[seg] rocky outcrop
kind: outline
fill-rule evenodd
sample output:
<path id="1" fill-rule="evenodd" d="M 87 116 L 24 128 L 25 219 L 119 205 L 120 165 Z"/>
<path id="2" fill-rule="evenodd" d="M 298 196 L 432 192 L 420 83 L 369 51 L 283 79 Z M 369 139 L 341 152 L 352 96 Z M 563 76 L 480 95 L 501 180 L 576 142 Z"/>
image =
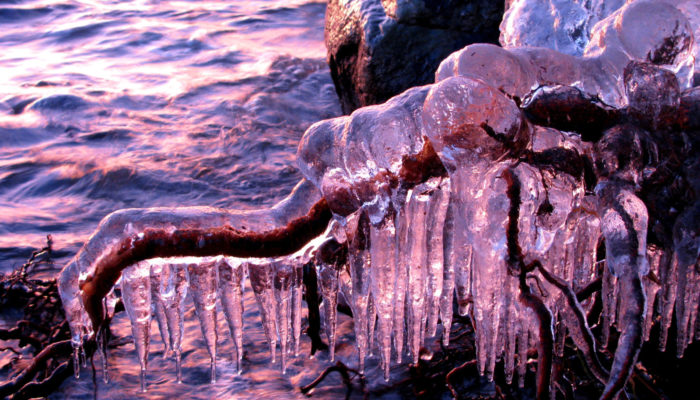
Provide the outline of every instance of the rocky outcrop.
<path id="1" fill-rule="evenodd" d="M 435 71 L 441 60 L 454 51 L 474 42 L 497 43 L 499 34 L 498 27 L 502 17 L 504 5 L 503 1 L 481 0 L 450 0 L 446 1 L 418 0 L 329 0 L 326 14 L 325 41 L 328 53 L 328 62 L 344 113 L 349 113 L 362 106 L 381 103 L 411 87 L 433 82 Z"/>

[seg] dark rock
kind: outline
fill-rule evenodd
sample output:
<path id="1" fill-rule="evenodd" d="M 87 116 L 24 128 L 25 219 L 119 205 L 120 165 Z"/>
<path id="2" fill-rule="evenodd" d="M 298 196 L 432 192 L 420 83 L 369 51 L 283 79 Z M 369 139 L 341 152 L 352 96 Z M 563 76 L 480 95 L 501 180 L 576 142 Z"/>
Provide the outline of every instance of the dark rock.
<path id="1" fill-rule="evenodd" d="M 503 12 L 504 3 L 500 1 L 477 0 L 473 1 L 451 0 L 442 2 L 429 0 L 398 1 L 384 0 L 329 0 L 326 14 L 325 39 L 331 72 L 344 112 L 349 113 L 362 106 L 381 103 L 411 87 L 434 82 L 435 72 L 440 62 L 451 53 L 469 44 L 477 42 L 497 43 L 499 33 L 498 28 Z"/>

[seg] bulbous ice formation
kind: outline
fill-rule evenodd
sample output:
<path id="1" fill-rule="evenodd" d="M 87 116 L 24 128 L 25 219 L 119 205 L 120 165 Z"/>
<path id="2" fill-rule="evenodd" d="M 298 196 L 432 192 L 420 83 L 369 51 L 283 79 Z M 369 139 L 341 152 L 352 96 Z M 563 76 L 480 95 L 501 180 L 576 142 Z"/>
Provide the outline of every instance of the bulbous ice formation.
<path id="1" fill-rule="evenodd" d="M 517 371 L 519 385 L 524 386 L 528 349 L 537 343 L 540 360 L 540 394 L 550 389 L 551 359 L 563 355 L 567 335 L 578 347 L 592 375 L 605 384 L 603 398 L 615 398 L 627 381 L 642 343 L 648 336 L 656 311 L 651 309 L 657 297 L 664 347 L 675 310 L 679 356 L 696 337 L 700 272 L 697 266 L 699 244 L 697 204 L 684 204 L 670 235 L 663 236 L 663 223 L 647 208 L 650 187 L 657 183 L 661 168 L 690 171 L 687 166 L 661 165 L 659 146 L 675 149 L 689 145 L 677 130 L 692 127 L 693 93 L 681 92 L 692 75 L 692 32 L 684 15 L 666 3 L 630 2 L 604 19 L 614 3 L 548 3 L 571 8 L 578 19 L 563 27 L 572 42 L 560 41 L 556 45 L 583 57 L 565 55 L 549 48 L 500 48 L 492 45 L 471 45 L 449 56 L 436 73 L 436 84 L 411 89 L 379 105 L 312 125 L 298 144 L 299 168 L 306 179 L 293 194 L 270 210 L 241 213 L 211 208 L 126 210 L 109 215 L 72 262 L 61 272 L 60 287 L 77 357 L 85 335 L 92 335 L 92 326 L 103 317 L 95 303 L 122 271 L 106 261 L 133 250 L 144 236 L 177 243 L 167 249 L 175 253 L 191 245 L 193 255 L 222 257 L 152 262 L 150 269 L 137 257 L 164 256 L 159 252 L 133 255 L 137 262 L 123 271 L 124 289 L 144 378 L 148 351 L 148 325 L 152 301 L 161 330 L 176 356 L 178 370 L 182 342 L 182 302 L 187 291 L 192 295 L 212 361 L 212 380 L 216 378 L 216 301 L 222 303 L 240 371 L 243 343 L 242 295 L 247 270 L 274 363 L 279 345 L 283 372 L 293 345 L 297 355 L 301 328 L 301 270 L 317 272 L 331 354 L 333 360 L 336 340 L 336 307 L 340 290 L 352 309 L 360 372 L 376 341 L 385 379 L 390 379 L 392 356 L 417 363 L 425 339 L 439 334 L 438 321 L 442 322 L 442 342 L 448 345 L 454 296 L 461 315 L 469 315 L 475 329 L 478 371 L 492 380 L 497 362 L 502 359 L 507 382 L 511 382 Z M 278 240 L 271 249 L 242 250 L 254 240 L 244 234 L 238 249 L 224 246 L 198 254 L 221 235 L 267 232 L 266 238 L 279 238 L 286 228 L 306 225 L 302 215 L 319 204 L 334 215 L 324 234 L 318 228 L 304 240 L 284 248 Z M 593 338 L 586 314 L 593 309 L 593 301 L 578 296 L 601 278 L 601 338 Z M 607 347 L 611 327 L 621 331 L 610 372 L 599 362 L 597 346 Z M 597 253 L 601 241 L 605 242 L 605 266 L 601 273 Z M 518 1 L 510 14 L 530 18 Z M 347 247 L 347 259 L 323 254 Z M 648 229 L 659 243 L 647 246 Z M 654 29 L 642 29 L 645 22 L 657 22 Z M 319 218 L 326 225 L 332 217 Z"/>

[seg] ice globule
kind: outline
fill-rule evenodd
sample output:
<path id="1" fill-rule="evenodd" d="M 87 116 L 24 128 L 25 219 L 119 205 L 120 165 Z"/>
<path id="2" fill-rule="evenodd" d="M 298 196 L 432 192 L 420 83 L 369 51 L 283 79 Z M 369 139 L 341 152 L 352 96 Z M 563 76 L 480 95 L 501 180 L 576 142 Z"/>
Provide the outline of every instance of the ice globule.
<path id="1" fill-rule="evenodd" d="M 139 262 L 124 270 L 122 276 L 122 297 L 125 309 L 131 322 L 132 333 L 140 366 L 140 371 L 141 391 L 146 392 L 146 376 L 150 339 L 151 311 L 151 290 L 150 267 L 148 262 Z"/>
<path id="2" fill-rule="evenodd" d="M 243 311 L 244 313 L 243 299 L 245 271 L 244 260 L 231 257 L 224 257 L 218 263 L 218 274 L 219 278 L 218 285 L 218 294 L 236 352 L 235 355 L 236 367 L 239 375 L 242 371 L 243 343 Z"/>
<path id="3" fill-rule="evenodd" d="M 625 107 L 627 103 L 622 77 L 625 66 L 631 61 L 647 62 L 664 67 L 676 75 L 682 88 L 692 87 L 695 58 L 698 46 L 694 46 L 693 27 L 687 18 L 696 21 L 691 2 L 677 2 L 673 5 L 666 2 L 645 0 L 625 2 L 621 0 L 605 1 L 557 1 L 523 0 L 515 2 L 505 14 L 501 27 L 501 47 L 484 44 L 470 45 L 446 58 L 436 72 L 436 81 L 462 75 L 476 78 L 512 96 L 522 97 L 536 87 L 543 85 L 572 85 L 612 106 Z M 689 11 L 688 18 L 680 10 Z"/>

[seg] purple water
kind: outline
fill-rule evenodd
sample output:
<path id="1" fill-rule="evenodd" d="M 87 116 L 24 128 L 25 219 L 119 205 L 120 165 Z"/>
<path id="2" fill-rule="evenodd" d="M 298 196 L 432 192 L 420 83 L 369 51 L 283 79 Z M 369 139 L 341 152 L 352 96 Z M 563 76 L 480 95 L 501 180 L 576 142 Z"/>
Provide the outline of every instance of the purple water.
<path id="1" fill-rule="evenodd" d="M 316 121 L 341 114 L 326 62 L 322 31 L 326 3 L 307 0 L 275 1 L 64 1 L 0 0 L 0 271 L 6 272 L 23 263 L 32 251 L 45 245 L 47 233 L 53 235 L 55 267 L 42 275 L 52 276 L 71 258 L 105 215 L 120 208 L 135 207 L 206 205 L 246 209 L 270 206 L 286 195 L 301 176 L 294 163 L 297 144 L 306 127 Z M 327 351 L 308 358 L 310 342 L 304 334 L 300 357 L 292 359 L 284 376 L 278 365 L 270 363 L 257 307 L 249 286 L 245 294 L 243 375 L 236 375 L 232 348 L 223 317 L 219 312 L 220 340 L 217 384 L 208 384 L 209 360 L 190 302 L 187 308 L 183 361 L 183 385 L 176 384 L 174 362 L 163 359 L 157 324 L 153 324 L 147 395 L 139 395 L 138 364 L 132 343 L 110 350 L 110 384 L 103 384 L 98 367 L 95 386 L 88 366 L 80 380 L 68 379 L 51 398 L 131 399 L 136 398 L 306 398 L 296 389 L 316 377 L 329 363 Z M 336 357 L 351 366 L 357 364 L 350 318 L 340 316 Z M 337 398 L 346 392 L 338 375 L 333 375 L 315 391 L 314 398 Z M 131 339 L 127 316 L 120 312 L 112 326 L 119 343 Z M 381 377 L 376 357 L 368 360 L 368 376 Z M 0 351 L 2 365 L 13 354 Z M 394 368 L 399 380 L 406 367 Z M 369 382 L 377 388 L 385 384 L 373 379 Z"/>
<path id="2" fill-rule="evenodd" d="M 236 208 L 255 208 L 276 203 L 301 177 L 295 166 L 296 145 L 306 127 L 316 121 L 337 115 L 341 112 L 325 61 L 323 30 L 325 3 L 306 0 L 282 1 L 58 1 L 0 0 L 0 237 L 0 272 L 21 264 L 34 249 L 44 246 L 46 234 L 53 234 L 58 268 L 71 258 L 105 215 L 117 209 L 133 207 L 207 205 Z"/>

